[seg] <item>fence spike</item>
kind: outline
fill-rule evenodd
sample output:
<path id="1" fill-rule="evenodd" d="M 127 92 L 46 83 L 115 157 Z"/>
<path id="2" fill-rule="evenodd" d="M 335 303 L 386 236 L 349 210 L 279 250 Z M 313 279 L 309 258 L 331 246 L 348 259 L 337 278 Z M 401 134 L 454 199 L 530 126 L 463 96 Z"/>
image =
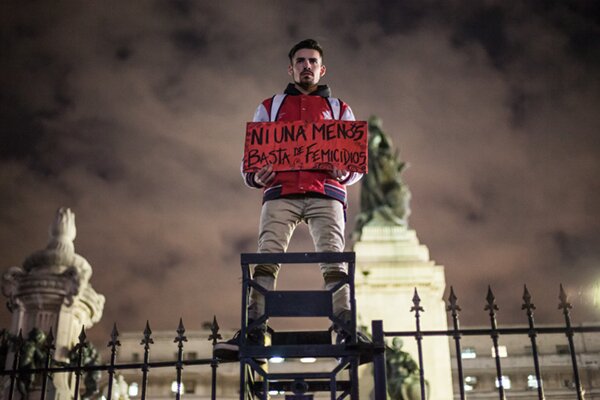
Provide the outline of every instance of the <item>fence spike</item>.
<path id="1" fill-rule="evenodd" d="M 140 344 L 142 345 L 149 346 L 150 344 L 154 344 L 153 340 L 151 337 L 152 332 L 149 325 L 149 321 L 147 321 L 146 326 L 143 333 L 143 338 Z"/>
<path id="2" fill-rule="evenodd" d="M 79 338 L 79 343 L 83 345 L 87 338 L 85 331 L 85 327 L 83 325 L 80 334 L 78 338 Z"/>
<path id="3" fill-rule="evenodd" d="M 182 342 L 187 342 L 187 337 L 183 334 L 185 333 L 185 329 L 182 320 L 182 318 L 181 317 L 179 323 L 176 333 L 177 331 L 178 336 L 175 338 L 174 342 L 177 343 L 182 344 Z"/>
<path id="4" fill-rule="evenodd" d="M 531 302 L 532 298 L 530 294 L 526 285 L 524 285 L 524 292 L 523 296 L 524 304 L 523 304 L 521 309 L 523 310 L 527 310 L 527 312 L 531 312 L 531 311 L 536 309 L 535 305 Z"/>
<path id="5" fill-rule="evenodd" d="M 488 285 L 488 291 L 486 297 L 487 304 L 484 308 L 484 310 L 488 311 L 489 310 L 491 314 L 492 313 L 499 310 L 499 309 L 495 302 L 495 297 L 491 289 L 491 286 Z"/>
<path id="6" fill-rule="evenodd" d="M 447 307 L 447 311 L 451 311 L 454 315 L 455 314 L 459 311 L 461 311 L 461 309 L 457 302 L 457 297 L 454 292 L 453 287 L 452 285 L 450 288 L 450 294 L 448 299 L 449 303 L 449 306 Z"/>
<path id="7" fill-rule="evenodd" d="M 213 347 L 217 342 L 217 340 L 223 339 L 219 332 L 220 327 L 219 326 L 216 317 L 216 315 L 213 316 L 213 321 L 211 325 L 211 334 L 208 338 L 209 341 L 212 340 Z"/>
<path id="8" fill-rule="evenodd" d="M 107 347 L 114 347 L 121 346 L 121 344 L 119 340 L 118 341 L 119 334 L 116 323 L 114 323 L 113 328 L 111 332 L 110 340 L 107 345 Z"/>
<path id="9" fill-rule="evenodd" d="M 423 312 L 424 310 L 420 305 L 421 300 L 418 294 L 417 288 L 415 286 L 412 302 L 413 302 L 413 306 L 410 311 Z"/>
<path id="10" fill-rule="evenodd" d="M 185 330 L 182 320 L 181 316 L 180 318 L 178 327 L 177 332 L 182 334 L 185 333 Z"/>
<path id="11" fill-rule="evenodd" d="M 572 309 L 572 305 L 568 302 L 568 297 L 564 289 L 562 284 L 560 284 L 560 291 L 559 296 L 560 302 L 558 308 L 559 309 L 565 310 Z"/>

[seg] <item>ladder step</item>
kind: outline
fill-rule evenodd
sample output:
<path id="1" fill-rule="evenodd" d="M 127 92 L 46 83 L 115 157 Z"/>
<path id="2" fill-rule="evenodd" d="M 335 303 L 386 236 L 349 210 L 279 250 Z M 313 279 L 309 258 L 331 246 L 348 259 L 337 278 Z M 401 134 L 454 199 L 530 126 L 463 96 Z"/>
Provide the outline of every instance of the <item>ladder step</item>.
<path id="1" fill-rule="evenodd" d="M 319 344 L 328 345 L 332 344 L 331 335 L 330 331 L 283 331 L 279 332 L 273 332 L 271 336 L 271 345 L 298 345 Z"/>
<path id="2" fill-rule="evenodd" d="M 332 297 L 331 292 L 322 290 L 316 291 L 270 291 L 265 294 L 266 306 L 266 315 L 273 317 L 329 317 L 332 313 Z"/>
<path id="3" fill-rule="evenodd" d="M 275 263 L 294 264 L 339 263 L 350 263 L 354 264 L 356 258 L 354 252 L 332 253 L 313 253 L 309 252 L 301 253 L 241 253 L 241 265 L 256 264 L 277 264 Z"/>
<path id="4" fill-rule="evenodd" d="M 294 358 L 312 357 L 317 358 L 337 358 L 353 356 L 360 356 L 360 349 L 356 348 L 351 348 L 344 345 L 326 345 L 284 345 L 262 346 L 249 346 L 239 347 L 239 358 L 269 358 L 273 357 Z"/>
<path id="5" fill-rule="evenodd" d="M 269 382 L 269 390 L 273 390 L 291 392 L 302 384 L 306 388 L 305 392 L 329 392 L 331 389 L 331 380 L 303 380 L 300 384 L 298 380 L 283 380 L 281 381 L 273 381 Z M 350 389 L 351 383 L 347 380 L 336 380 L 335 385 L 337 392 L 342 392 Z M 258 381 L 253 383 L 252 387 L 254 392 L 262 393 L 262 381 Z"/>

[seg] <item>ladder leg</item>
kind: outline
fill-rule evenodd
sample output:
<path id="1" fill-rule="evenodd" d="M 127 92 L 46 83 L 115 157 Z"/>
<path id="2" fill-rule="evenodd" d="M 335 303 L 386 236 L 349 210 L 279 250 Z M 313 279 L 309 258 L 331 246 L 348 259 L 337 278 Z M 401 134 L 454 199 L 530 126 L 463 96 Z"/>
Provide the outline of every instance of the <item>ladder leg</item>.
<path id="1" fill-rule="evenodd" d="M 240 359 L 240 389 L 239 387 L 240 395 L 240 400 L 247 400 L 247 399 L 246 392 L 247 394 L 246 387 L 247 387 L 246 382 L 246 368 L 245 364 L 242 359 L 241 361 Z"/>
<path id="2" fill-rule="evenodd" d="M 351 362 L 350 376 L 351 384 L 351 397 L 350 395 L 351 400 L 359 400 L 359 387 L 358 368 L 359 362 L 357 357 L 352 357 L 354 358 Z"/>

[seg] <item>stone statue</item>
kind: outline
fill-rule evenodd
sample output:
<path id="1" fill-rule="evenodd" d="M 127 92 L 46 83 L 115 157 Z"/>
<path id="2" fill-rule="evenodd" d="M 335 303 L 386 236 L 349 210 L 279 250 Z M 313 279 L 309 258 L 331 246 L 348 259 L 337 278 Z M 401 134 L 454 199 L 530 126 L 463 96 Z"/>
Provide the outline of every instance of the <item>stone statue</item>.
<path id="1" fill-rule="evenodd" d="M 129 400 L 128 389 L 128 385 L 123 376 L 119 374 L 114 377 L 113 378 L 112 400 Z"/>
<path id="2" fill-rule="evenodd" d="M 403 344 L 401 338 L 395 337 L 392 342 L 392 346 L 386 346 L 385 352 L 386 364 L 387 390 L 390 400 L 415 400 L 420 399 L 420 390 L 419 369 L 417 364 L 409 353 L 402 351 Z"/>
<path id="3" fill-rule="evenodd" d="M 382 131 L 382 122 L 377 116 L 371 116 L 368 122 L 369 126 L 368 157 L 368 174 L 362 179 L 361 196 L 361 211 L 357 218 L 355 230 L 353 235 L 356 240 L 360 239 L 363 227 L 367 224 L 383 226 L 407 226 L 410 213 L 409 203 L 410 199 L 410 192 L 407 186 L 403 182 L 400 175 L 407 165 L 399 159 L 398 151 L 393 151 L 391 139 Z"/>
<path id="4" fill-rule="evenodd" d="M 101 377 L 101 372 L 97 370 L 88 370 L 83 373 L 83 384 L 85 388 L 84 392 L 81 395 L 81 399 L 84 400 L 95 398 L 99 391 L 98 383 Z M 81 367 L 87 367 L 99 365 L 100 359 L 97 349 L 91 344 L 87 343 L 82 350 L 82 356 Z M 79 354 L 79 347 L 75 346 L 70 350 L 68 355 L 69 361 L 68 363 L 59 363 L 63 365 L 77 366 Z"/>
<path id="5" fill-rule="evenodd" d="M 55 249 L 67 253 L 74 253 L 74 246 L 73 242 L 76 236 L 75 215 L 69 208 L 62 207 L 57 210 L 55 218 L 50 228 L 49 232 L 51 239 L 46 249 Z"/>
<path id="6" fill-rule="evenodd" d="M 20 349 L 19 368 L 28 369 L 43 368 L 45 363 L 46 353 L 45 344 L 46 340 L 46 336 L 44 332 L 37 328 L 32 328 Z M 36 374 L 31 373 L 21 372 L 19 376 L 17 388 L 23 399 L 25 399 L 29 391 L 32 390 L 36 381 Z"/>
<path id="7" fill-rule="evenodd" d="M 1 290 L 3 295 L 8 298 L 6 305 L 10 312 L 17 310 L 20 302 L 17 296 L 19 292 L 20 281 L 24 278 L 26 274 L 24 270 L 20 267 L 16 266 L 11 266 L 7 271 L 3 273 L 2 277 L 2 281 Z"/>
<path id="8" fill-rule="evenodd" d="M 23 268 L 26 272 L 30 272 L 36 269 L 47 267 L 53 272 L 63 272 L 67 269 L 72 267 L 76 269 L 76 273 L 82 282 L 88 282 L 92 274 L 92 269 L 88 262 L 76 253 L 73 242 L 76 237 L 75 215 L 68 207 L 62 207 L 57 210 L 54 220 L 49 229 L 49 233 L 50 239 L 45 249 L 36 252 L 29 256 L 23 264 Z"/>

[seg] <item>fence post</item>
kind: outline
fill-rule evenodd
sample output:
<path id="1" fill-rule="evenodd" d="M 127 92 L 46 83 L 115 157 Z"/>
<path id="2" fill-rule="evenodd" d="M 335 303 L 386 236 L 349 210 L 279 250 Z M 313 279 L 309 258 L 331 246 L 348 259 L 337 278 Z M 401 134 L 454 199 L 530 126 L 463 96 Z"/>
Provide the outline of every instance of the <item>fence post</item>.
<path id="1" fill-rule="evenodd" d="M 73 399 L 77 400 L 79 396 L 79 392 L 81 377 L 81 370 L 83 358 L 83 352 L 85 347 L 87 347 L 86 336 L 85 331 L 85 327 L 83 327 L 79 336 L 79 342 L 76 346 L 77 352 L 77 360 L 75 372 L 75 384 L 74 395 Z"/>
<path id="2" fill-rule="evenodd" d="M 108 371 L 108 382 L 107 399 L 110 400 L 112 399 L 113 384 L 114 378 L 116 357 L 117 347 L 122 345 L 118 339 L 119 334 L 117 328 L 116 323 L 114 323 L 112 332 L 111 333 L 111 339 L 107 346 L 111 348 L 111 352 L 110 363 Z"/>
<path id="3" fill-rule="evenodd" d="M 580 380 L 573 338 L 574 333 L 571 324 L 569 311 L 573 306 L 568 302 L 568 298 L 561 283 L 559 296 L 560 302 L 558 308 L 563 310 L 565 320 L 566 328 L 565 333 L 568 339 L 569 346 L 572 364 L 576 387 L 577 395 L 578 400 L 583 400 L 583 393 Z"/>
<path id="4" fill-rule="evenodd" d="M 48 372 L 52 358 L 54 349 L 55 349 L 54 342 L 54 337 L 53 332 L 51 327 L 47 336 L 45 346 L 46 354 L 44 370 L 42 376 L 41 400 L 44 400 L 46 396 L 47 380 L 49 372 Z"/>
<path id="5" fill-rule="evenodd" d="M 22 330 L 19 330 L 16 340 L 14 348 L 14 355 L 12 368 L 10 378 L 10 384 L 8 400 L 12 400 L 13 399 L 16 380 L 17 378 L 17 370 L 18 370 L 20 354 L 24 341 L 22 334 Z"/>
<path id="6" fill-rule="evenodd" d="M 538 399 L 542 400 L 545 398 L 543 390 L 543 386 L 541 378 L 541 373 L 539 363 L 539 359 L 537 346 L 536 339 L 537 333 L 534 326 L 533 310 L 536 310 L 535 305 L 531 301 L 531 296 L 528 290 L 526 284 L 524 287 L 524 292 L 523 297 L 524 303 L 521 308 L 526 311 L 528 319 L 529 329 L 528 335 L 530 339 L 532 346 L 532 353 L 534 360 L 534 367 L 536 376 L 537 384 Z"/>
<path id="7" fill-rule="evenodd" d="M 182 377 L 183 361 L 183 342 L 187 342 L 187 337 L 183 334 L 186 332 L 180 317 L 179 325 L 177 331 L 177 336 L 173 342 L 178 344 L 178 348 L 176 370 L 176 400 L 180 400 L 181 396 Z"/>
<path id="8" fill-rule="evenodd" d="M 460 394 L 460 399 L 465 400 L 464 383 L 464 378 L 462 360 L 462 354 L 460 341 L 461 339 L 461 335 L 459 325 L 458 312 L 462 310 L 457 303 L 457 298 L 453 290 L 453 288 L 451 285 L 449 299 L 449 304 L 446 310 L 451 312 L 453 323 L 453 336 L 455 343 L 456 355 L 458 374 L 458 382 Z"/>
<path id="9" fill-rule="evenodd" d="M 140 344 L 144 345 L 144 359 L 142 369 L 142 385 L 141 400 L 145 400 L 146 396 L 147 385 L 149 366 L 149 356 L 150 344 L 154 343 L 151 337 L 152 332 L 149 326 L 149 321 L 147 321 L 146 327 L 144 331 L 144 335 L 142 340 Z"/>
<path id="10" fill-rule="evenodd" d="M 423 358 L 422 342 L 423 336 L 421 332 L 420 319 L 420 312 L 423 312 L 424 310 L 420 305 L 421 300 L 419 296 L 416 287 L 414 291 L 413 302 L 413 306 L 410 311 L 414 311 L 415 313 L 416 329 L 415 336 L 417 343 L 418 350 L 419 368 L 420 389 L 421 393 L 421 400 L 426 400 L 425 385 Z"/>
<path id="11" fill-rule="evenodd" d="M 493 343 L 494 352 L 498 383 L 499 399 L 501 400 L 505 400 L 505 395 L 503 378 L 500 359 L 498 346 L 498 342 L 499 334 L 497 328 L 496 313 L 499 309 L 495 302 L 495 297 L 493 294 L 490 286 L 488 286 L 488 292 L 486 297 L 487 303 L 483 310 L 489 311 L 489 313 L 491 328 L 490 335 L 492 339 Z"/>
<path id="12" fill-rule="evenodd" d="M 213 352 L 211 363 L 211 378 L 212 376 L 211 385 L 211 400 L 216 400 L 216 390 L 217 374 L 218 362 L 215 357 Z M 212 340 L 213 349 L 215 345 L 216 345 L 217 341 L 223 339 L 219 332 L 219 326 L 217 321 L 216 316 L 213 316 L 213 322 L 211 325 L 211 334 L 207 340 Z"/>
<path id="13" fill-rule="evenodd" d="M 374 353 L 373 361 L 374 369 L 374 388 L 375 400 L 386 400 L 387 385 L 386 376 L 385 347 L 385 343 L 383 327 L 383 321 L 379 320 L 372 321 L 372 326 Z"/>

